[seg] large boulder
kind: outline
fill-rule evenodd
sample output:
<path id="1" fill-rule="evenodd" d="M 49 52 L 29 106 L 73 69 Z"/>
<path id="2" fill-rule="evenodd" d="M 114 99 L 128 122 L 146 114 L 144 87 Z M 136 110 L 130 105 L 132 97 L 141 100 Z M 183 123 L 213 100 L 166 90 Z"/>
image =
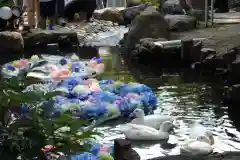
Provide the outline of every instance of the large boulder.
<path id="1" fill-rule="evenodd" d="M 120 25 L 124 24 L 124 20 L 123 15 L 120 10 L 114 9 L 109 9 L 105 10 L 100 16 L 99 19 L 102 20 L 109 21 L 120 24 Z"/>
<path id="2" fill-rule="evenodd" d="M 163 4 L 162 9 L 163 13 L 166 14 L 184 14 L 183 9 L 179 1 L 180 0 L 168 0 Z"/>
<path id="3" fill-rule="evenodd" d="M 77 33 L 68 29 L 62 28 L 60 28 L 56 30 L 47 30 L 33 29 L 28 32 L 24 33 L 23 32 L 23 36 L 25 44 L 25 49 L 27 50 L 38 49 L 36 48 L 45 49 L 41 47 L 43 46 L 46 46 L 48 44 L 55 43 L 67 45 L 72 45 L 72 44 L 76 45 L 79 44 Z"/>
<path id="4" fill-rule="evenodd" d="M 127 54 L 131 53 L 135 47 L 136 44 L 143 38 L 155 38 L 153 39 L 162 38 L 169 39 L 170 37 L 170 30 L 168 24 L 165 20 L 163 15 L 160 13 L 156 7 L 151 6 L 147 8 L 144 11 L 134 19 L 129 29 L 129 32 L 125 35 L 124 40 L 123 48 L 123 52 Z"/>
<path id="5" fill-rule="evenodd" d="M 170 30 L 175 31 L 180 31 L 178 32 L 190 30 L 196 28 L 196 18 L 190 16 L 184 15 L 165 15 L 164 19 L 168 22 L 170 29 Z"/>
<path id="6" fill-rule="evenodd" d="M 22 52 L 24 47 L 24 43 L 23 38 L 21 34 L 17 32 L 12 32 L 6 31 L 4 32 L 0 32 L 0 42 L 1 46 L 0 48 L 0 52 L 6 51 L 11 52 L 16 52 L 20 53 Z"/>
<path id="7" fill-rule="evenodd" d="M 130 7 L 129 7 L 123 10 L 123 14 L 124 20 L 126 24 L 130 24 L 135 18 L 137 15 L 138 15 L 144 10 L 151 5 L 148 4 L 141 4 L 136 6 Z"/>
<path id="8" fill-rule="evenodd" d="M 0 54 L 4 56 L 1 56 L 6 58 L 1 58 L 1 63 L 6 61 L 5 60 L 5 59 L 9 61 L 10 61 L 11 58 L 10 57 L 14 54 L 22 55 L 24 46 L 24 42 L 23 38 L 21 34 L 17 32 L 12 32 L 6 31 L 4 32 L 0 32 Z"/>

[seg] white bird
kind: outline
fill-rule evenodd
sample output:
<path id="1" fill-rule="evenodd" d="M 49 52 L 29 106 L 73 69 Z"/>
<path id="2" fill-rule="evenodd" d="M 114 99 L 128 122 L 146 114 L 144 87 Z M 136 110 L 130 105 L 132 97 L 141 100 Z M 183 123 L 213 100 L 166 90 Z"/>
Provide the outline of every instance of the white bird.
<path id="1" fill-rule="evenodd" d="M 206 129 L 207 128 L 197 122 L 192 122 L 194 123 L 190 124 L 191 131 L 190 132 L 190 137 L 191 139 L 195 139 L 200 136 L 204 136 L 209 133 L 205 133 L 209 131 Z"/>
<path id="2" fill-rule="evenodd" d="M 166 121 L 162 123 L 159 130 L 157 130 L 153 128 L 143 125 L 137 124 L 128 123 L 120 126 L 120 132 L 122 132 L 125 136 L 127 139 L 132 140 L 146 140 L 148 141 L 153 140 L 151 141 L 158 140 L 168 140 L 169 138 L 169 131 L 176 127 L 171 123 L 173 122 Z"/>
<path id="3" fill-rule="evenodd" d="M 130 123 L 135 124 L 139 124 L 151 127 L 156 129 L 160 129 L 159 128 L 163 122 L 167 121 L 172 122 L 177 118 L 177 117 L 165 115 L 153 114 L 155 115 L 149 115 L 145 116 L 145 114 L 143 110 L 139 108 L 135 109 L 132 113 L 132 115 L 136 117 L 136 118 L 131 121 Z"/>
<path id="4" fill-rule="evenodd" d="M 190 155 L 206 156 L 212 153 L 214 148 L 213 143 L 214 145 L 214 140 L 213 136 L 211 132 L 207 131 L 205 135 L 199 136 L 197 138 L 190 141 L 183 145 L 180 149 L 181 154 Z"/>

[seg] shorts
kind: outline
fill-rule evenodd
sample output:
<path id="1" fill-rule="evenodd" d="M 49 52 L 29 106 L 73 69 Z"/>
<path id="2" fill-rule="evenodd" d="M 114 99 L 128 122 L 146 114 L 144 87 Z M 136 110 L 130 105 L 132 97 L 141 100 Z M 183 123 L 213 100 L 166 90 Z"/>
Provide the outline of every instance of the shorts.
<path id="1" fill-rule="evenodd" d="M 56 1 L 54 0 L 46 2 L 40 2 L 40 16 L 45 18 L 50 17 L 54 17 L 56 12 Z"/>

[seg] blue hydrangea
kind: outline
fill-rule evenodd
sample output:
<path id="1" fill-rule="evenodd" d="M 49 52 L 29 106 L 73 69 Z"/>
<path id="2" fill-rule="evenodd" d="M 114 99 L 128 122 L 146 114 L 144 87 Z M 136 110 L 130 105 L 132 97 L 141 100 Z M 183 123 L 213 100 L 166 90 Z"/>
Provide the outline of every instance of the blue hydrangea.
<path id="1" fill-rule="evenodd" d="M 11 64 L 8 64 L 7 66 L 7 70 L 14 71 L 15 71 L 15 67 Z"/>
<path id="2" fill-rule="evenodd" d="M 71 160 L 97 160 L 97 157 L 92 154 L 87 152 L 82 152 L 84 153 L 76 154 L 71 156 Z"/>

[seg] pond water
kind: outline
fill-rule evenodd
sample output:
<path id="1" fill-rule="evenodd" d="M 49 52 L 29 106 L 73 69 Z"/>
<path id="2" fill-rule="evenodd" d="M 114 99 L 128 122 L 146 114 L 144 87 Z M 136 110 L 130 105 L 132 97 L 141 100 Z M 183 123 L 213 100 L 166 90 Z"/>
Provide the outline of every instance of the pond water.
<path id="1" fill-rule="evenodd" d="M 167 74 L 167 73 L 160 76 L 151 76 L 151 78 L 144 78 L 140 82 L 149 86 L 156 92 L 158 99 L 158 107 L 155 111 L 155 114 L 175 115 L 180 117 L 175 123 L 179 128 L 175 130 L 173 134 L 171 134 L 168 144 L 162 144 L 159 142 L 145 143 L 147 142 L 133 142 L 134 149 L 141 155 L 142 160 L 159 156 L 179 154 L 179 149 L 180 145 L 185 143 L 188 139 L 190 130 L 189 124 L 196 121 L 203 125 L 208 129 L 213 132 L 215 140 L 216 146 L 215 152 L 232 151 L 240 151 L 240 132 L 237 131 L 233 123 L 228 116 L 228 108 L 222 105 L 220 99 L 216 98 L 213 88 L 206 83 L 202 83 L 197 77 L 192 79 L 188 77 L 192 76 L 187 73 L 183 74 L 175 73 Z M 126 82 L 140 81 L 136 79 L 120 64 L 112 64 L 112 57 L 116 58 L 103 49 L 100 50 L 100 55 L 103 59 L 106 66 L 106 72 L 100 77 L 103 79 L 109 79 L 120 80 Z M 115 138 L 124 138 L 124 135 L 119 133 L 116 128 L 117 124 L 125 123 L 121 121 L 112 121 L 98 128 L 103 135 L 100 140 L 107 143 L 112 143 Z M 231 133 L 235 135 L 236 137 L 232 136 Z"/>
<path id="2" fill-rule="evenodd" d="M 139 72 L 140 68 L 130 72 L 124 67 L 123 62 L 116 54 L 117 50 L 110 50 L 112 51 L 102 48 L 99 51 L 105 65 L 105 72 L 98 78 L 103 79 L 108 79 L 119 80 L 125 82 L 139 82 L 147 85 L 153 89 L 157 96 L 158 102 L 156 111 L 155 109 L 155 114 L 175 115 L 181 117 L 174 122 L 178 127 L 170 136 L 168 143 L 154 142 L 149 143 L 143 142 L 133 142 L 133 147 L 140 155 L 142 160 L 162 156 L 179 154 L 179 147 L 188 140 L 190 129 L 189 125 L 194 121 L 199 122 L 212 132 L 214 135 L 216 146 L 215 152 L 232 151 L 240 151 L 240 132 L 237 131 L 236 127 L 240 128 L 240 122 L 236 123 L 231 120 L 228 115 L 229 113 L 228 107 L 222 105 L 220 100 L 211 84 L 202 80 L 197 76 L 192 76 L 191 72 L 174 72 L 167 70 L 155 69 L 155 73 L 152 74 L 153 70 L 149 70 L 145 67 Z M 97 138 L 102 142 L 107 143 L 113 143 L 113 140 L 117 138 L 124 138 L 124 135 L 117 131 L 116 126 L 120 124 L 127 123 L 122 120 L 113 120 L 96 128 L 102 133 L 102 136 Z M 235 117 L 239 117 L 236 112 Z"/>

